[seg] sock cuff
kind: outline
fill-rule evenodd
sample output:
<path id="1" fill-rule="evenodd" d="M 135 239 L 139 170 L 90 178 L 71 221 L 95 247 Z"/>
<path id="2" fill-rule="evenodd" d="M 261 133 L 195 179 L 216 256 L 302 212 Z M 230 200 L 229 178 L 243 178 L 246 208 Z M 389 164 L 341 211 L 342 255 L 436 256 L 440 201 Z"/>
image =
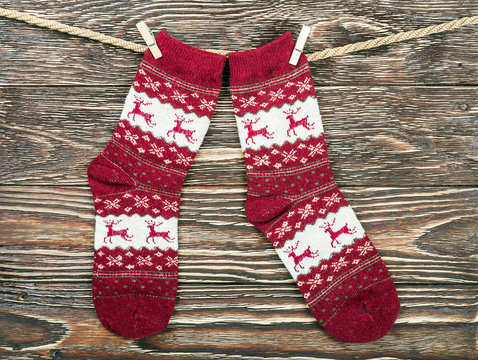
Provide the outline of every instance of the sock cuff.
<path id="1" fill-rule="evenodd" d="M 262 82 L 293 71 L 303 64 L 307 63 L 307 57 L 302 53 L 296 66 L 289 64 L 289 60 L 295 45 L 290 32 L 286 32 L 275 40 L 263 46 L 250 50 L 238 52 L 232 52 L 228 54 L 231 74 L 230 81 L 231 86 L 239 86 Z"/>
<path id="2" fill-rule="evenodd" d="M 172 37 L 163 30 L 161 30 L 156 37 L 156 41 L 162 53 L 162 57 L 155 59 L 149 49 L 144 55 L 143 60 L 165 72 L 172 76 L 177 77 L 184 81 L 208 88 L 220 89 L 222 82 L 222 74 L 226 58 L 226 56 L 202 50 L 181 42 Z"/>

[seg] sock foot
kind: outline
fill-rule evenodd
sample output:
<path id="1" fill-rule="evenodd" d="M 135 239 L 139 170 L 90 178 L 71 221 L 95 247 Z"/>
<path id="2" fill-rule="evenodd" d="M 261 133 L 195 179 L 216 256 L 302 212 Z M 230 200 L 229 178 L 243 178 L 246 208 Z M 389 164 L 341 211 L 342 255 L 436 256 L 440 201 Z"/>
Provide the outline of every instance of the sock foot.
<path id="1" fill-rule="evenodd" d="M 375 284 L 346 300 L 337 312 L 323 327 L 335 338 L 340 341 L 348 343 L 364 343 L 378 340 L 385 336 L 391 329 L 396 320 L 400 307 L 395 287 L 391 279 L 390 277 L 387 281 Z"/>
<path id="2" fill-rule="evenodd" d="M 114 298 L 102 299 L 95 299 L 94 302 L 98 317 L 104 327 L 113 332 L 128 338 L 137 339 L 146 337 L 154 334 L 167 328 L 169 321 L 174 309 L 175 300 L 163 299 L 146 295 L 128 295 Z"/>

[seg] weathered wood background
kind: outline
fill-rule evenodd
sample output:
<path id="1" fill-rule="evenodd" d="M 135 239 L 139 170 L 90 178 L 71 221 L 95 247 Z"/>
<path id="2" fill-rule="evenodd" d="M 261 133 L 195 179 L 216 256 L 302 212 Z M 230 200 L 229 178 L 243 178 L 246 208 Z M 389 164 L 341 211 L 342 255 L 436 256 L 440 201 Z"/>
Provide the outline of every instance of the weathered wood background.
<path id="1" fill-rule="evenodd" d="M 144 359 L 154 357 L 164 359 L 351 359 L 379 358 L 396 359 L 477 359 L 478 265 L 478 27 L 471 27 L 311 64 L 336 179 L 392 272 L 402 306 L 396 325 L 384 339 L 370 344 L 344 344 L 336 341 L 318 326 L 296 287 L 268 241 L 245 220 L 245 173 L 228 88 L 229 71 L 226 64 L 218 110 L 184 188 L 180 219 L 180 281 L 176 311 L 166 331 L 142 340 L 128 340 L 107 332 L 96 318 L 91 296 L 91 280 L 94 224 L 92 199 L 87 186 L 86 167 L 110 138 L 141 55 L 79 38 L 0 18 L 0 358 L 5 359 Z M 0 6 L 24 11 L 134 41 L 141 41 L 134 24 L 145 18 L 154 29 L 164 28 L 174 37 L 195 47 L 243 50 L 259 47 L 289 30 L 296 37 L 303 22 L 313 27 L 305 52 L 313 51 L 478 14 L 477 0 L 407 1 L 212 1 L 64 1 L 31 0 L 25 1 L 0 1 Z"/>

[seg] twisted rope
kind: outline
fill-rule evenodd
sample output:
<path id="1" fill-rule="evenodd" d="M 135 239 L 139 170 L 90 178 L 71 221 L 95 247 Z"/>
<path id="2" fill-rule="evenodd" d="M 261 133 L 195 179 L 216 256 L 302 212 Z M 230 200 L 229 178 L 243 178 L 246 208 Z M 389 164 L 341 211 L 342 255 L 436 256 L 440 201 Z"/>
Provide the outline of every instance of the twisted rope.
<path id="1" fill-rule="evenodd" d="M 52 29 L 60 32 L 67 33 L 72 35 L 86 38 L 134 51 L 143 53 L 148 49 L 146 45 L 139 44 L 121 39 L 105 35 L 101 33 L 78 27 L 70 26 L 56 21 L 44 19 L 33 15 L 17 11 L 0 8 L 0 16 L 12 19 L 23 21 L 27 23 L 41 27 Z"/>
<path id="2" fill-rule="evenodd" d="M 354 43 L 339 47 L 327 49 L 306 55 L 308 60 L 311 61 L 342 55 L 362 50 L 374 48 L 411 39 L 418 38 L 437 33 L 448 31 L 468 25 L 473 25 L 478 24 L 478 16 L 470 16 L 461 18 L 451 21 L 415 30 L 403 32 L 366 41 Z M 37 26 L 51 29 L 76 36 L 86 38 L 141 53 L 144 53 L 148 49 L 146 45 L 139 44 L 99 33 L 94 31 L 78 27 L 70 26 L 56 21 L 44 19 L 33 15 L 17 11 L 0 8 L 0 16 L 25 22 Z M 226 50 L 206 49 L 207 51 L 219 54 L 226 55 L 231 51 Z"/>
<path id="3" fill-rule="evenodd" d="M 451 21 L 415 30 L 397 33 L 392 35 L 377 38 L 365 41 L 354 43 L 339 47 L 328 49 L 310 54 L 307 54 L 308 61 L 313 61 L 318 59 L 322 59 L 345 54 L 362 50 L 374 48 L 411 39 L 418 38 L 437 33 L 439 33 L 455 29 L 467 25 L 478 24 L 478 16 L 473 16 L 469 17 L 464 17 Z"/>

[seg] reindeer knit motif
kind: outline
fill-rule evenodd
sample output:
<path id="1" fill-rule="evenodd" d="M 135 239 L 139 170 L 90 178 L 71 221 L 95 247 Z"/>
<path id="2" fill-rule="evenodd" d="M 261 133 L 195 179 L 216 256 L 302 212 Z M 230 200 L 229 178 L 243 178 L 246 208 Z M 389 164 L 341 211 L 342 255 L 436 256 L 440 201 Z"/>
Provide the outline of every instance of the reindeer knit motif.
<path id="1" fill-rule="evenodd" d="M 303 53 L 296 67 L 287 63 L 294 46 L 290 33 L 286 33 L 272 42 L 257 49 L 229 54 L 231 73 L 231 94 L 247 171 L 248 190 L 245 209 L 247 218 L 269 239 L 300 289 L 310 309 L 318 321 L 334 338 L 346 342 L 365 342 L 377 340 L 389 332 L 395 321 L 400 307 L 394 284 L 385 266 L 354 213 L 337 186 L 328 156 L 319 109 L 309 66 Z"/>
<path id="2" fill-rule="evenodd" d="M 164 56 L 155 60 L 149 50 L 145 53 L 128 95 L 118 124 L 108 145 L 88 166 L 88 179 L 94 199 L 96 217 L 93 280 L 93 296 L 96 312 L 103 325 L 109 330 L 129 338 L 140 338 L 153 334 L 166 328 L 174 309 L 177 287 L 178 261 L 178 245 L 177 226 L 181 187 L 207 130 L 218 99 L 225 56 L 203 51 L 179 42 L 162 31 L 155 38 Z"/>

